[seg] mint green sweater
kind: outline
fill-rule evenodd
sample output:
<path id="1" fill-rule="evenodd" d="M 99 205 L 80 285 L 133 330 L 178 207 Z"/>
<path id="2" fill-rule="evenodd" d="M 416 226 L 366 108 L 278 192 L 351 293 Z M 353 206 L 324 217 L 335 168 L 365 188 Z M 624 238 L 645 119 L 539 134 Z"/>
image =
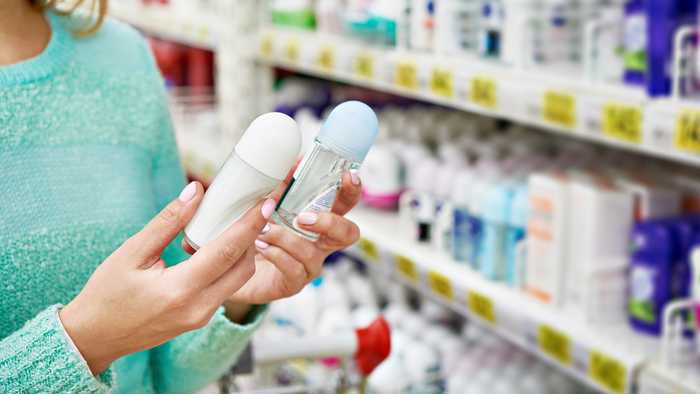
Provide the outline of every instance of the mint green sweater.
<path id="1" fill-rule="evenodd" d="M 144 39 L 131 28 L 110 19 L 94 37 L 74 38 L 70 31 L 70 19 L 48 13 L 53 35 L 47 48 L 38 57 L 13 65 L 0 67 L 0 188 L 3 196 L 0 205 L 0 393 L 40 392 L 79 393 L 114 391 L 136 393 L 168 393 L 193 392 L 219 377 L 233 365 L 261 318 L 263 308 L 254 309 L 244 326 L 229 322 L 220 308 L 207 327 L 181 336 L 161 346 L 117 360 L 107 371 L 95 379 L 67 336 L 56 313 L 79 292 L 97 265 L 172 199 L 176 198 L 185 181 L 177 153 L 162 82 Z M 186 258 L 176 242 L 167 249 L 164 258 L 170 265 Z"/>

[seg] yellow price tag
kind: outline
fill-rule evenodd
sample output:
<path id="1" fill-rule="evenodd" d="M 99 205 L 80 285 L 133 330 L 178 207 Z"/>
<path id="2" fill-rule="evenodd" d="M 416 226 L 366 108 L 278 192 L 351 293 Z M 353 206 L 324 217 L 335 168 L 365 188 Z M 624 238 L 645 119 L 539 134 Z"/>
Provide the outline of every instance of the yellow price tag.
<path id="1" fill-rule="evenodd" d="M 395 263 L 396 269 L 400 274 L 413 283 L 417 283 L 418 279 L 418 273 L 415 264 L 409 259 L 403 256 L 397 255 L 395 259 Z"/>
<path id="2" fill-rule="evenodd" d="M 319 53 L 318 58 L 318 66 L 322 69 L 328 72 L 332 72 L 335 66 L 335 60 L 334 53 L 332 47 L 327 45 L 322 47 Z"/>
<path id="3" fill-rule="evenodd" d="M 611 138 L 634 144 L 640 144 L 642 141 L 642 111 L 640 107 L 610 103 L 604 106 L 602 115 L 603 119 L 602 126 L 604 134 Z"/>
<path id="4" fill-rule="evenodd" d="M 362 251 L 364 259 L 374 262 L 379 262 L 380 256 L 379 251 L 376 245 L 371 241 L 365 238 L 361 238 L 358 243 L 358 248 Z"/>
<path id="5" fill-rule="evenodd" d="M 576 100 L 572 95 L 564 93 L 552 91 L 547 91 L 544 96 L 543 109 L 543 116 L 546 121 L 569 128 L 573 128 L 576 124 L 577 120 L 576 113 Z"/>
<path id="6" fill-rule="evenodd" d="M 590 353 L 589 368 L 589 373 L 591 378 L 612 392 L 621 394 L 625 392 L 626 384 L 626 368 L 622 363 L 598 351 L 593 351 Z"/>
<path id="7" fill-rule="evenodd" d="M 686 110 L 682 112 L 677 121 L 674 136 L 674 143 L 676 148 L 682 151 L 696 154 L 700 154 L 700 111 L 694 110 Z"/>
<path id="8" fill-rule="evenodd" d="M 274 45 L 273 42 L 273 36 L 270 34 L 265 34 L 262 38 L 260 44 L 260 54 L 264 57 L 268 58 L 272 56 L 273 52 Z"/>
<path id="9" fill-rule="evenodd" d="M 540 325 L 538 329 L 538 340 L 539 346 L 542 351 L 565 365 L 570 365 L 572 360 L 571 353 L 571 345 L 568 336 L 549 326 L 545 325 Z"/>
<path id="10" fill-rule="evenodd" d="M 395 84 L 400 87 L 409 90 L 416 90 L 418 87 L 418 80 L 416 66 L 410 62 L 405 61 L 397 63 L 395 70 Z"/>
<path id="11" fill-rule="evenodd" d="M 470 97 L 473 102 L 486 108 L 493 109 L 497 106 L 497 102 L 496 83 L 493 79 L 484 77 L 476 77 L 471 80 L 471 84 Z"/>
<path id="12" fill-rule="evenodd" d="M 454 299 L 454 293 L 453 288 L 451 282 L 448 277 L 438 272 L 434 271 L 430 271 L 427 278 L 428 280 L 428 284 L 432 291 L 446 300 L 451 301 Z"/>
<path id="13" fill-rule="evenodd" d="M 295 39 L 289 39 L 286 44 L 285 51 L 286 59 L 291 62 L 297 62 L 299 58 L 299 42 Z"/>
<path id="14" fill-rule="evenodd" d="M 430 81 L 430 88 L 432 92 L 436 95 L 441 96 L 447 98 L 454 98 L 454 80 L 452 72 L 450 70 L 442 68 L 433 68 Z"/>
<path id="15" fill-rule="evenodd" d="M 496 320 L 494 308 L 492 300 L 488 297 L 484 295 L 474 291 L 470 291 L 468 294 L 468 305 L 470 310 L 476 315 L 482 319 L 493 324 L 496 324 Z"/>
<path id="16" fill-rule="evenodd" d="M 354 73 L 358 76 L 367 79 L 374 79 L 374 58 L 370 53 L 366 52 L 362 52 L 354 59 L 354 63 L 353 67 L 354 69 Z"/>

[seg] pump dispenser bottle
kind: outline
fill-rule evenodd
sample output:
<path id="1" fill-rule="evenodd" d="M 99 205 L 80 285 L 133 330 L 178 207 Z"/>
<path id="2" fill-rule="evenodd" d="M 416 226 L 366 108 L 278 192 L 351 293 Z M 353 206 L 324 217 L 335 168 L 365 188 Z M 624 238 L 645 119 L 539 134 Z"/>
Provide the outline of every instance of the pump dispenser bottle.
<path id="1" fill-rule="evenodd" d="M 301 134 L 295 121 L 288 116 L 281 113 L 267 113 L 256 118 L 244 133 L 231 154 L 218 173 L 208 189 L 199 208 L 185 230 L 185 241 L 196 250 L 218 236 L 229 226 L 284 180 L 296 161 L 301 147 Z"/>
<path id="2" fill-rule="evenodd" d="M 358 169 L 378 135 L 378 120 L 371 108 L 365 104 L 358 101 L 348 101 L 339 105 L 332 111 L 323 125 L 310 150 L 305 156 L 294 174 L 277 207 L 274 217 L 276 222 L 309 239 L 314 240 L 318 238 L 318 234 L 312 233 L 299 228 L 296 221 L 297 215 L 306 211 L 317 212 L 328 212 L 332 207 L 344 172 Z"/>

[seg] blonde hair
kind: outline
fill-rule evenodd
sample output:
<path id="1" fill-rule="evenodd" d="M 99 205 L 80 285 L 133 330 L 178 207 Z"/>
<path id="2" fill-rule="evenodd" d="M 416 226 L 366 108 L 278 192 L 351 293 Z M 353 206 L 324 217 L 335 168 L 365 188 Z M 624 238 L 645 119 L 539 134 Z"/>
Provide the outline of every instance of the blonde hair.
<path id="1" fill-rule="evenodd" d="M 65 15 L 74 13 L 77 9 L 85 10 L 88 16 L 83 24 L 77 29 L 75 33 L 80 36 L 87 36 L 95 33 L 100 28 L 103 23 L 107 13 L 108 4 L 108 0 L 29 0 L 32 4 L 42 10 L 50 9 Z"/>

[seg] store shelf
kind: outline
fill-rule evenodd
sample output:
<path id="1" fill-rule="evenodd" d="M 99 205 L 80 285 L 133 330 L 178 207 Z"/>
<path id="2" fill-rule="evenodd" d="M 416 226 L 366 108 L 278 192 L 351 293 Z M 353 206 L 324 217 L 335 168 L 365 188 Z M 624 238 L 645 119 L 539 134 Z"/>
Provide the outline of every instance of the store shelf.
<path id="1" fill-rule="evenodd" d="M 575 314 L 542 304 L 520 292 L 504 285 L 488 281 L 462 264 L 455 262 L 447 255 L 437 252 L 428 246 L 420 245 L 402 236 L 398 215 L 357 207 L 349 216 L 360 226 L 363 238 L 350 252 L 365 261 L 377 273 L 387 275 L 439 301 L 458 312 L 471 318 L 572 376 L 599 390 L 612 393 L 630 393 L 640 369 L 656 353 L 658 341 L 635 333 L 626 324 L 591 326 Z"/>
<path id="2" fill-rule="evenodd" d="M 665 368 L 658 364 L 650 364 L 645 370 L 640 379 L 640 394 L 700 394 L 700 377 L 698 377 L 698 365 L 692 365 L 685 369 L 681 370 L 673 370 Z"/>
<path id="3" fill-rule="evenodd" d="M 172 7 L 168 7 L 156 5 L 150 6 L 140 6 L 136 4 L 124 4 L 116 1 L 111 3 L 109 11 L 110 15 L 153 35 L 166 39 L 193 46 L 215 50 L 220 41 L 221 31 L 218 18 L 197 13 L 195 16 L 174 12 Z"/>
<path id="4" fill-rule="evenodd" d="M 308 32 L 270 28 L 260 31 L 257 58 L 265 64 L 280 67 L 323 78 L 388 92 L 470 112 L 507 119 L 565 135 L 693 165 L 700 165 L 700 105 L 691 102 L 649 101 L 641 89 L 605 84 L 596 84 L 546 72 L 518 70 L 483 60 L 441 56 L 395 49 L 374 48 L 340 37 Z"/>

